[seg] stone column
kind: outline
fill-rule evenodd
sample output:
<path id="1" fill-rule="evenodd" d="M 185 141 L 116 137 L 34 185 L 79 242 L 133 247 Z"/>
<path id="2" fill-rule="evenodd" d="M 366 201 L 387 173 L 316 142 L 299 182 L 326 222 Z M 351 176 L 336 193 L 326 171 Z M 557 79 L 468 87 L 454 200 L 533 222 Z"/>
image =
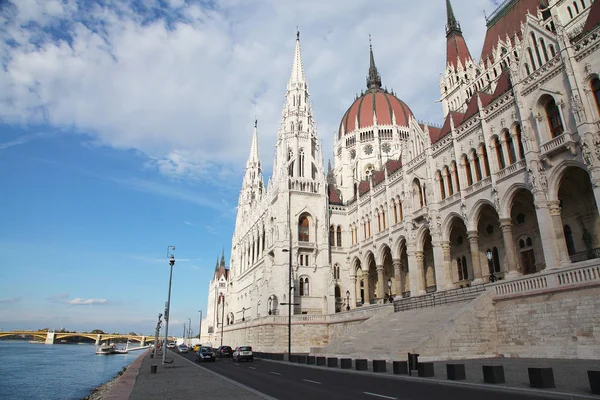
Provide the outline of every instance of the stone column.
<path id="1" fill-rule="evenodd" d="M 559 201 L 549 201 L 548 204 L 549 208 L 549 212 L 551 216 L 554 227 L 554 231 L 556 238 L 557 250 L 559 258 L 558 259 L 561 267 L 567 266 L 571 264 L 570 257 L 569 257 L 565 239 L 564 236 L 563 224 L 561 216 L 561 210 Z"/>
<path id="2" fill-rule="evenodd" d="M 515 278 L 521 276 L 521 274 L 518 267 L 519 263 L 517 257 L 515 246 L 512 234 L 512 222 L 510 218 L 506 218 L 504 219 L 500 219 L 500 228 L 502 232 L 503 239 L 505 252 L 506 253 L 507 265 L 505 278 L 510 279 Z"/>
<path id="3" fill-rule="evenodd" d="M 364 292 L 364 299 L 366 304 L 370 304 L 370 291 L 369 274 L 368 269 L 367 271 L 363 271 Z"/>
<path id="4" fill-rule="evenodd" d="M 386 295 L 385 291 L 387 287 L 387 283 L 385 282 L 384 281 L 384 266 L 382 265 L 377 265 L 376 268 L 377 272 L 378 284 L 376 287 L 377 291 L 376 296 L 380 299 L 384 299 Z"/>
<path id="5" fill-rule="evenodd" d="M 538 224 L 546 266 L 547 269 L 555 269 L 560 267 L 559 243 L 557 243 L 554 223 L 553 218 L 550 212 L 549 206 L 547 201 L 541 200 L 543 201 L 535 201 L 535 207 Z M 538 264 L 538 260 L 536 258 L 536 264 Z"/>
<path id="6" fill-rule="evenodd" d="M 397 296 L 401 296 L 402 292 L 401 270 L 401 268 L 402 264 L 401 259 L 393 259 L 392 264 L 393 264 L 394 276 L 394 280 L 393 291 L 396 297 Z"/>
<path id="7" fill-rule="evenodd" d="M 471 258 L 471 263 L 472 265 L 469 272 L 473 280 L 473 284 L 479 284 L 483 283 L 482 274 L 482 270 L 480 260 L 480 256 L 478 239 L 478 235 L 477 231 L 467 231 L 470 246 Z"/>
<path id="8" fill-rule="evenodd" d="M 350 278 L 350 283 L 351 287 L 350 292 L 350 297 L 349 301 L 351 309 L 355 308 L 357 303 L 357 292 L 356 294 L 357 286 L 357 279 L 356 275 L 351 275 Z"/>
<path id="9" fill-rule="evenodd" d="M 448 287 L 447 276 L 447 272 L 444 254 L 441 242 L 440 240 L 434 239 L 432 242 L 434 269 L 436 287 L 438 291 L 442 290 L 446 290 Z"/>
<path id="10" fill-rule="evenodd" d="M 424 282 L 423 278 L 424 270 L 424 251 L 409 251 L 408 254 L 410 269 L 410 277 L 411 297 L 418 296 L 425 294 Z"/>
<path id="11" fill-rule="evenodd" d="M 474 184 L 479 181 L 477 175 L 477 166 L 475 160 L 475 158 L 474 157 L 469 160 L 469 161 L 471 168 L 471 173 L 472 183 Z"/>
<path id="12" fill-rule="evenodd" d="M 443 264 L 443 268 L 445 272 L 445 289 L 450 289 L 454 287 L 452 271 L 451 248 L 450 241 L 445 241 L 440 244 L 442 250 Z"/>

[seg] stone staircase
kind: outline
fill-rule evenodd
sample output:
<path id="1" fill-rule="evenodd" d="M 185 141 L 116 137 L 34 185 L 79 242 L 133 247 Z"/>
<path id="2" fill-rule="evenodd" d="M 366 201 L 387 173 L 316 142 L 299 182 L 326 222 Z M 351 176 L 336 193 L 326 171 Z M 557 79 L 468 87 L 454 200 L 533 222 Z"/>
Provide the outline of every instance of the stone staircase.
<path id="1" fill-rule="evenodd" d="M 472 292 L 447 304 L 442 303 L 428 305 L 399 312 L 383 313 L 375 315 L 367 320 L 348 329 L 347 333 L 344 338 L 323 348 L 315 349 L 310 354 L 333 357 L 378 359 L 395 360 L 405 360 L 409 352 L 437 354 L 447 349 L 436 349 L 436 344 L 441 341 L 436 336 L 442 335 L 455 341 L 460 341 L 461 332 L 455 325 L 455 320 L 466 321 L 476 320 L 478 316 L 474 315 L 479 308 L 478 303 L 486 304 L 491 302 L 485 294 L 485 289 L 477 292 Z M 396 303 L 396 311 L 400 308 Z M 427 357 L 431 354 L 421 354 Z"/>

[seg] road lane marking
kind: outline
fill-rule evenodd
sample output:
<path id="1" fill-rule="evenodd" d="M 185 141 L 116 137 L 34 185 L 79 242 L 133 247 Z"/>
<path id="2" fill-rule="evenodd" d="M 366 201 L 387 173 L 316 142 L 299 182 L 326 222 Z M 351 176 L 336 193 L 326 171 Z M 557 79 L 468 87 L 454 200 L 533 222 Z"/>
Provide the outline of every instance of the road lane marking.
<path id="1" fill-rule="evenodd" d="M 303 379 L 304 381 L 316 384 L 321 384 L 321 382 L 316 381 L 307 379 Z"/>
<path id="2" fill-rule="evenodd" d="M 281 373 L 275 372 L 269 372 L 272 374 L 277 375 L 281 375 Z"/>
<path id="3" fill-rule="evenodd" d="M 249 367 L 249 369 L 257 370 L 256 369 L 255 367 Z"/>
<path id="4" fill-rule="evenodd" d="M 397 398 L 393 397 L 387 396 L 374 393 L 366 392 L 362 392 L 365 394 L 382 398 L 397 400 L 395 399 Z"/>

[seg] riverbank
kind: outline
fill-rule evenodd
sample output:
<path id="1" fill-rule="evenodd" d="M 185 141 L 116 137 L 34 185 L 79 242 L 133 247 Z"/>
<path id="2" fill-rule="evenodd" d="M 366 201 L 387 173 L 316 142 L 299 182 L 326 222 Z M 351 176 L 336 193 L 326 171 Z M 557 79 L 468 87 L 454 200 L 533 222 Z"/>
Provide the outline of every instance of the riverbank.
<path id="1" fill-rule="evenodd" d="M 104 400 L 127 399 L 134 385 L 139 372 L 140 367 L 149 350 L 143 352 L 128 366 L 123 368 L 118 374 L 109 381 L 93 389 L 90 394 L 81 400 Z"/>

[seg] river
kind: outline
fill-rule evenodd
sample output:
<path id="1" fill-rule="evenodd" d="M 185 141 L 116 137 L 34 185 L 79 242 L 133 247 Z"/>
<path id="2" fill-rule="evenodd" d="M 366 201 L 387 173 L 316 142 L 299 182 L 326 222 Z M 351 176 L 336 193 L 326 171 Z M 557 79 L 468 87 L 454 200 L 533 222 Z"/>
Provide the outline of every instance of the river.
<path id="1" fill-rule="evenodd" d="M 0 400 L 35 400 L 42 399 L 79 400 L 88 395 L 96 387 L 108 381 L 137 358 L 144 350 L 140 350 L 121 355 L 95 355 L 96 346 L 89 344 L 60 344 L 50 345 L 30 343 L 25 341 L 14 341 L 0 340 Z"/>

